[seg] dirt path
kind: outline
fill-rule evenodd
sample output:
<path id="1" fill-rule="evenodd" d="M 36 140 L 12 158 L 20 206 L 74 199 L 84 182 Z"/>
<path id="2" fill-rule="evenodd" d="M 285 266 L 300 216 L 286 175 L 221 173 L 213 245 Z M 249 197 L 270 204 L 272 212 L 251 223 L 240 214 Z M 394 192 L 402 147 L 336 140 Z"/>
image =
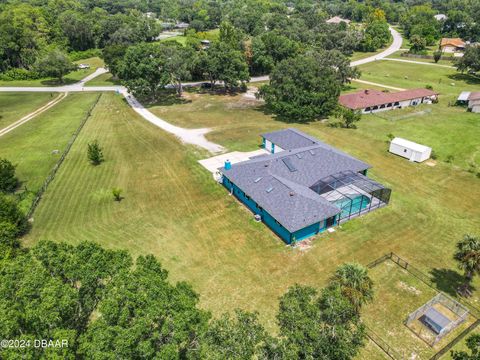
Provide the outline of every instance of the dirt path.
<path id="1" fill-rule="evenodd" d="M 423 65 L 432 66 L 442 67 L 447 68 L 456 69 L 454 66 L 441 64 L 425 62 L 410 60 L 401 59 L 395 58 L 383 58 L 380 60 L 389 61 L 394 61 L 408 63 Z"/>
<path id="2" fill-rule="evenodd" d="M 0 129 L 0 137 L 6 134 L 36 117 L 38 115 L 44 112 L 54 106 L 62 100 L 69 94 L 67 93 L 60 93 L 56 98 L 45 105 L 39 108 L 33 112 L 27 115 L 6 127 L 2 129 Z"/>
<path id="3" fill-rule="evenodd" d="M 372 82 L 364 80 L 356 79 L 352 79 L 352 81 L 360 83 L 374 86 L 381 87 L 398 91 L 402 91 L 406 89 L 403 88 L 393 87 L 388 85 Z"/>

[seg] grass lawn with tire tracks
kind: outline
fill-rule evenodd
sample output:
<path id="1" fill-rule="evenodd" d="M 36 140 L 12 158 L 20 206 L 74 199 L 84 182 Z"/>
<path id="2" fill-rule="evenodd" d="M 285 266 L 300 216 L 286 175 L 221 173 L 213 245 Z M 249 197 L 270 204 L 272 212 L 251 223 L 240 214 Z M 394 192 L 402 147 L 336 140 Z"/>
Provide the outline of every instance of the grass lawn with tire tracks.
<path id="1" fill-rule="evenodd" d="M 0 156 L 9 160 L 16 166 L 17 175 L 21 183 L 19 191 L 27 197 L 22 201 L 22 208 L 28 209 L 32 199 L 61 155 L 66 145 L 99 94 L 91 93 L 73 93 L 48 110 L 8 133 L 0 138 Z M 60 153 L 52 153 L 57 149 Z M 44 94 L 39 94 L 42 100 Z M 24 193 L 26 187 L 28 192 Z"/>
<path id="2" fill-rule="evenodd" d="M 53 100 L 57 97 L 57 93 L 0 93 L 0 130 L 17 121 Z"/>

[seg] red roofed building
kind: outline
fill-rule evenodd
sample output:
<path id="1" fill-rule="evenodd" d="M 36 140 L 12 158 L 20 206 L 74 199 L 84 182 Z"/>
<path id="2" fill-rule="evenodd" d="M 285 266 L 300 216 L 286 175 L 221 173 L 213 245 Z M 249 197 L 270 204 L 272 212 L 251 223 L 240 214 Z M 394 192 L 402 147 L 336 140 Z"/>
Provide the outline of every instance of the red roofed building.
<path id="1" fill-rule="evenodd" d="M 364 90 L 351 94 L 341 95 L 339 99 L 340 104 L 347 108 L 365 113 L 369 113 L 402 108 L 410 106 L 415 106 L 424 103 L 432 104 L 431 103 L 438 98 L 438 93 L 427 89 L 413 89 L 393 93 L 374 90 Z"/>
<path id="2" fill-rule="evenodd" d="M 458 38 L 442 38 L 440 43 L 440 47 L 441 51 L 447 53 L 451 53 L 460 52 L 464 50 L 466 44 L 462 39 Z"/>

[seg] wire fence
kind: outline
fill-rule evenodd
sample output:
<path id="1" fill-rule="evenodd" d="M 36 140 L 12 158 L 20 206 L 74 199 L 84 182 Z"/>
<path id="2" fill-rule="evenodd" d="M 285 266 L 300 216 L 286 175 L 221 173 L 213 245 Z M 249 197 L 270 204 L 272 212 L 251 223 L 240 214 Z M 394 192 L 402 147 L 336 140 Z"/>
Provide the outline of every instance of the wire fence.
<path id="1" fill-rule="evenodd" d="M 49 185 L 54 179 L 59 169 L 69 152 L 73 144 L 89 118 L 90 118 L 92 112 L 101 98 L 102 94 L 99 94 L 90 108 L 82 121 L 79 126 L 73 134 L 71 138 L 67 144 L 61 156 L 52 169 L 39 190 L 38 190 L 32 203 L 27 214 L 27 218 L 31 218 L 41 199 L 43 195 L 47 189 Z"/>
<path id="2" fill-rule="evenodd" d="M 405 260 L 393 252 L 391 252 L 382 256 L 368 264 L 367 268 L 371 269 L 386 261 L 390 260 L 407 271 L 428 286 L 438 292 L 438 291 L 431 277 L 415 267 Z M 480 324 L 480 309 L 469 303 L 462 302 L 461 305 L 466 308 L 475 319 L 475 322 L 473 323 L 429 359 L 430 360 L 438 360 L 450 350 Z M 369 329 L 367 328 L 367 336 L 384 351 L 386 355 L 395 360 L 405 358 L 388 344 L 386 341 Z"/>
<path id="3" fill-rule="evenodd" d="M 394 360 L 402 360 L 405 358 L 393 348 L 384 340 L 374 332 L 366 326 L 367 333 L 367 337 L 373 342 L 389 357 Z"/>
<path id="4" fill-rule="evenodd" d="M 436 296 L 410 314 L 406 320 L 406 324 L 414 333 L 431 346 L 433 346 L 441 340 L 453 330 L 466 320 L 469 314 L 468 309 L 457 301 L 454 300 L 442 293 L 438 293 Z M 411 326 L 412 322 L 419 320 L 429 309 L 434 308 L 435 304 L 439 304 L 451 311 L 455 315 L 455 319 L 448 319 L 451 321 L 437 333 L 434 337 L 430 336 L 422 336 L 421 327 L 419 331 Z"/>
<path id="5" fill-rule="evenodd" d="M 479 325 L 480 325 L 480 320 L 478 319 L 473 323 L 461 333 L 454 339 L 429 359 L 432 360 L 437 360 L 439 359 L 449 351 L 468 334 L 473 330 Z"/>

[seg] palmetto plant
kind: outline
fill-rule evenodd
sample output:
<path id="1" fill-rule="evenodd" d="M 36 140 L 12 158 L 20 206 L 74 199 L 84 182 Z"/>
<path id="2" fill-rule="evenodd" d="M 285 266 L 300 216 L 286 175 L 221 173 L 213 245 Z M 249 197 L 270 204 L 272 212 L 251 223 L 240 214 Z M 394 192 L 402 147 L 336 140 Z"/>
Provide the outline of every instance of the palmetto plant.
<path id="1" fill-rule="evenodd" d="M 369 276 L 366 268 L 359 264 L 353 263 L 348 263 L 340 266 L 331 279 L 331 286 L 337 286 L 340 288 L 343 295 L 348 298 L 357 311 L 360 311 L 361 306 L 373 300 L 373 283 Z"/>
<path id="2" fill-rule="evenodd" d="M 458 290 L 461 295 L 466 296 L 471 296 L 471 283 L 475 274 L 480 274 L 480 238 L 477 236 L 466 234 L 462 240 L 457 243 L 456 247 L 457 249 L 454 255 L 454 258 L 458 263 L 459 268 L 464 271 L 465 282 Z"/>

